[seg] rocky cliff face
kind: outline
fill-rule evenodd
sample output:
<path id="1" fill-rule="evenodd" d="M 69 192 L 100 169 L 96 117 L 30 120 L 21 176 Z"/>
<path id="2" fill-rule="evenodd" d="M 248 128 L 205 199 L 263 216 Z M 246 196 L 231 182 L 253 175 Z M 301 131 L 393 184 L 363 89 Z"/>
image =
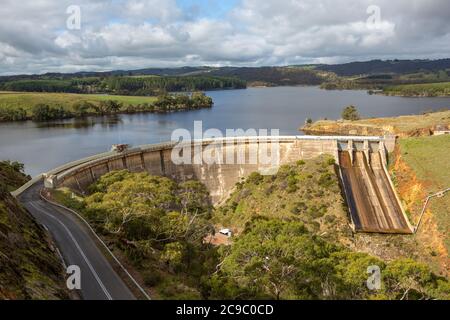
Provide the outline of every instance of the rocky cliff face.
<path id="1" fill-rule="evenodd" d="M 36 223 L 31 215 L 12 197 L 8 191 L 24 181 L 24 176 L 19 170 L 15 170 L 10 164 L 1 161 L 0 170 L 0 299 L 68 299 L 69 295 L 65 288 L 64 273 L 60 260 L 52 243 L 45 231 Z M 6 182 L 5 176 L 9 177 Z"/>

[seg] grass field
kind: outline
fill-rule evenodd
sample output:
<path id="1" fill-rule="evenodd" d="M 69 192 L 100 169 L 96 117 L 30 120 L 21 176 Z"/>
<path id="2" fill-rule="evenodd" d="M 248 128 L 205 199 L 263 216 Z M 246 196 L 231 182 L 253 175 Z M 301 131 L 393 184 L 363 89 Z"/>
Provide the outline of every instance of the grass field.
<path id="1" fill-rule="evenodd" d="M 105 95 L 91 94 L 81 94 L 59 93 L 30 93 L 8 92 L 0 92 L 0 109 L 16 109 L 20 107 L 24 109 L 29 113 L 34 105 L 42 103 L 52 106 L 62 106 L 67 110 L 72 111 L 72 106 L 77 102 L 85 101 L 96 104 L 101 101 L 114 100 L 124 104 L 124 106 L 142 104 L 146 103 L 151 104 L 156 101 L 156 97 L 128 96 Z"/>
<path id="2" fill-rule="evenodd" d="M 382 92 L 389 95 L 416 96 L 450 96 L 450 82 L 442 82 L 440 83 L 431 83 L 417 84 L 399 85 L 386 87 Z"/>
<path id="3" fill-rule="evenodd" d="M 449 154 L 450 146 L 450 135 L 444 135 L 442 136 L 436 136 L 413 138 L 399 139 L 401 154 L 402 158 L 414 172 L 422 185 L 426 194 L 431 194 L 450 187 L 450 158 Z M 430 203 L 430 207 L 431 211 L 435 217 L 440 231 L 446 236 L 445 243 L 448 250 L 450 250 L 450 239 L 449 235 L 450 225 L 450 193 L 448 193 L 442 198 L 434 198 Z"/>

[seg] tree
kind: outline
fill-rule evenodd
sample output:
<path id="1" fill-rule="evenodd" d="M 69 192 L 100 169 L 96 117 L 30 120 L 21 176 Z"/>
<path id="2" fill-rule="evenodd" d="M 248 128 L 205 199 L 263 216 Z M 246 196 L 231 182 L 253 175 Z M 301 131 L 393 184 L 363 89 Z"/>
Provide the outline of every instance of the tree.
<path id="1" fill-rule="evenodd" d="M 450 288 L 449 283 L 445 278 L 440 279 L 432 273 L 428 266 L 415 261 L 411 259 L 400 259 L 390 263 L 383 272 L 387 295 L 392 299 L 409 300 L 411 299 L 416 300 L 430 299 L 434 298 L 449 299 L 450 295 Z"/>
<path id="2" fill-rule="evenodd" d="M 169 243 L 165 246 L 160 259 L 165 263 L 173 270 L 175 270 L 181 267 L 183 260 L 184 253 L 185 249 L 185 245 L 183 243 L 177 242 L 171 242 L 173 243 Z"/>
<path id="3" fill-rule="evenodd" d="M 324 277 L 324 294 L 327 298 L 336 299 L 367 299 L 378 293 L 369 290 L 366 283 L 369 275 L 366 270 L 370 266 L 377 266 L 381 269 L 385 268 L 385 263 L 379 259 L 371 256 L 365 253 L 344 251 L 332 253 L 329 259 L 329 266 L 331 267 L 329 272 L 323 272 L 328 275 Z"/>
<path id="4" fill-rule="evenodd" d="M 33 107 L 32 111 L 33 117 L 32 115 L 33 120 L 38 121 L 44 121 L 56 119 L 61 119 L 66 118 L 72 116 L 70 112 L 66 111 L 62 106 L 50 106 L 47 104 L 38 104 Z"/>
<path id="5" fill-rule="evenodd" d="M 19 121 L 26 120 L 27 118 L 27 114 L 26 110 L 21 107 L 15 108 L 16 107 L 12 107 L 10 108 L 0 109 L 0 121 Z"/>
<path id="6" fill-rule="evenodd" d="M 94 193 L 85 200 L 89 209 L 97 212 L 96 216 L 102 216 L 104 229 L 112 233 L 121 235 L 130 240 L 147 240 L 158 242 L 184 241 L 198 245 L 212 231 L 209 222 L 211 207 L 208 191 L 204 185 L 196 181 L 188 181 L 178 185 L 173 180 L 162 177 L 152 176 L 147 173 L 129 173 L 126 169 L 104 175 L 89 190 Z"/>
<path id="7" fill-rule="evenodd" d="M 213 281 L 212 288 L 213 295 L 220 295 L 212 298 L 238 298 L 222 296 L 219 289 L 214 285 L 226 284 L 228 288 L 224 292 L 238 293 L 241 298 L 262 299 L 298 299 L 317 298 L 321 293 L 321 287 L 322 277 L 320 265 L 321 261 L 334 251 L 334 247 L 317 238 L 313 237 L 300 222 L 291 221 L 256 219 L 236 241 L 221 263 L 218 275 Z"/>
<path id="8" fill-rule="evenodd" d="M 199 109 L 202 108 L 210 108 L 213 106 L 213 102 L 212 98 L 207 96 L 202 92 L 194 92 L 192 95 L 191 99 L 192 101 L 192 107 L 195 108 Z"/>
<path id="9" fill-rule="evenodd" d="M 50 109 L 49 105 L 43 104 L 38 104 L 34 106 L 32 110 L 33 116 L 33 120 L 38 121 L 44 121 L 50 119 Z"/>
<path id="10" fill-rule="evenodd" d="M 105 193 L 96 193 L 92 195 L 86 200 L 89 208 L 104 211 L 104 225 L 105 229 L 112 233 L 118 234 L 122 234 L 128 239 L 142 239 L 147 237 L 156 240 L 165 238 L 165 234 L 161 219 L 164 215 L 166 210 L 170 210 L 177 206 L 176 189 L 176 184 L 168 178 L 156 177 L 151 176 L 146 173 L 134 174 L 126 175 L 123 171 L 119 171 L 116 178 L 114 174 L 106 176 L 107 181 L 111 181 L 111 184 L 107 185 Z M 100 184 L 105 183 L 100 178 Z"/>
<path id="11" fill-rule="evenodd" d="M 87 115 L 90 109 L 91 110 L 95 110 L 95 106 L 93 104 L 86 101 L 79 101 L 81 102 L 76 102 L 72 107 L 73 110 L 76 116 L 82 117 Z"/>
<path id="12" fill-rule="evenodd" d="M 360 116 L 358 112 L 356 107 L 352 105 L 351 105 L 344 108 L 342 114 L 342 118 L 345 120 L 355 121 L 360 119 Z"/>
<path id="13" fill-rule="evenodd" d="M 196 213 L 201 214 L 205 213 L 208 214 L 212 211 L 213 206 L 212 206 L 209 192 L 204 184 L 198 181 L 186 181 L 179 185 L 181 204 L 183 212 L 192 214 Z"/>

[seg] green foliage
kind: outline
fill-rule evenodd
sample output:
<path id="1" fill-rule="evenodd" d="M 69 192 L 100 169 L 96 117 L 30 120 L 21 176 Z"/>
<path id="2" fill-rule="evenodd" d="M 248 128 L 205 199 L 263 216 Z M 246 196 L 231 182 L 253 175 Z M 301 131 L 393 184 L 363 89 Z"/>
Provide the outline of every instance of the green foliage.
<path id="1" fill-rule="evenodd" d="M 224 77 L 194 76 L 173 77 L 169 76 L 157 77 L 140 77 L 114 76 L 103 78 L 99 77 L 83 78 L 73 76 L 68 79 L 32 79 L 36 77 L 30 77 L 30 79 L 6 79 L 0 83 L 0 90 L 9 91 L 34 92 L 75 93 L 106 93 L 127 95 L 150 96 L 154 96 L 166 92 L 189 92 L 201 90 L 228 89 L 238 89 L 247 87 L 245 82 L 236 78 Z"/>
<path id="2" fill-rule="evenodd" d="M 334 166 L 336 164 L 336 160 L 334 158 L 330 158 L 326 160 L 326 164 L 330 166 Z"/>
<path id="3" fill-rule="evenodd" d="M 69 295 L 65 287 L 64 272 L 59 258 L 49 244 L 48 236 L 32 217 L 9 192 L 18 188 L 30 178 L 23 174 L 23 165 L 17 162 L 1 161 L 0 166 L 0 286 L 0 300 L 13 300 L 68 299 Z"/>
<path id="4" fill-rule="evenodd" d="M 173 270 L 175 270 L 181 267 L 183 261 L 184 253 L 186 249 L 184 244 L 179 242 L 173 242 L 165 245 L 165 246 L 160 259 L 165 263 Z"/>
<path id="5" fill-rule="evenodd" d="M 25 109 L 21 107 L 17 107 L 19 108 L 11 109 L 0 109 L 0 122 L 3 121 L 20 121 L 27 120 L 27 113 Z"/>
<path id="6" fill-rule="evenodd" d="M 214 105 L 212 99 L 204 94 L 199 92 L 195 92 L 191 94 L 163 95 L 158 99 L 154 97 L 121 96 L 85 94 L 45 93 L 0 93 L 0 121 L 19 121 L 26 120 L 30 118 L 37 121 L 43 121 L 68 118 L 71 117 L 84 117 L 90 115 L 101 115 L 123 113 L 154 112 L 167 112 L 206 108 L 210 108 Z"/>
<path id="7" fill-rule="evenodd" d="M 200 92 L 196 92 L 191 95 L 186 95 L 180 94 L 174 95 L 166 94 L 159 96 L 157 101 L 154 104 L 154 110 L 157 112 L 164 112 L 190 109 L 194 109 L 209 108 L 213 106 L 213 102 L 211 98 Z"/>
<path id="8" fill-rule="evenodd" d="M 331 197 L 337 189 L 337 183 L 329 156 L 294 165 L 281 167 L 278 174 L 272 177 L 265 177 L 255 173 L 242 183 L 226 204 L 216 212 L 214 218 L 231 211 L 240 217 L 245 217 L 243 231 L 236 234 L 231 245 L 214 248 L 204 242 L 205 237 L 213 232 L 210 219 L 212 208 L 206 187 L 197 181 L 178 183 L 168 178 L 152 176 L 146 173 L 131 173 L 125 170 L 109 173 L 100 178 L 90 189 L 91 194 L 84 200 L 86 217 L 105 234 L 110 236 L 142 274 L 146 284 L 155 288 L 161 298 L 180 299 L 402 299 L 448 299 L 450 285 L 447 280 L 433 275 L 427 267 L 410 260 L 398 260 L 388 263 L 364 253 L 352 252 L 325 234 L 338 234 L 341 228 L 347 227 L 346 214 L 338 215 L 333 207 L 337 200 Z M 366 283 L 368 278 L 367 267 L 377 265 L 382 271 L 382 288 L 378 291 L 368 290 Z M 298 190 L 291 194 L 278 186 L 292 179 L 298 186 Z M 267 208 L 262 210 L 255 205 L 263 205 L 262 200 L 267 201 Z M 233 216 L 225 216 L 224 222 L 235 221 Z M 274 207 L 280 203 L 284 209 Z M 273 189 L 266 195 L 269 186 Z"/>
<path id="9" fill-rule="evenodd" d="M 155 270 L 151 270 L 147 271 L 144 271 L 143 274 L 143 278 L 144 282 L 147 286 L 154 287 L 158 285 L 162 280 L 162 278 L 159 272 Z"/>
<path id="10" fill-rule="evenodd" d="M 58 119 L 62 119 L 67 118 L 72 116 L 72 114 L 66 110 L 61 106 L 53 107 L 46 104 L 38 104 L 33 107 L 32 112 L 32 119 L 36 121 L 44 121 Z"/>
<path id="11" fill-rule="evenodd" d="M 193 279 L 194 287 L 198 285 L 200 277 L 215 265 L 207 261 L 213 257 L 209 252 L 211 248 L 203 242 L 205 237 L 214 231 L 209 221 L 212 208 L 208 191 L 204 185 L 197 181 L 187 181 L 179 184 L 168 178 L 152 176 L 147 173 L 133 173 L 124 170 L 109 173 L 103 176 L 89 188 L 90 194 L 84 201 L 85 205 L 84 214 L 103 233 L 122 240 L 118 242 L 129 259 L 140 269 L 168 273 L 168 279 L 182 273 L 187 279 Z M 184 289 L 180 292 L 164 287 L 165 283 L 147 276 L 146 282 L 151 283 L 161 288 L 163 296 L 173 294 L 172 298 L 185 296 Z M 181 287 L 186 289 L 189 294 L 196 292 L 189 284 L 183 283 Z"/>
<path id="12" fill-rule="evenodd" d="M 449 299 L 450 297 L 449 282 L 443 278 L 439 278 L 434 275 L 426 265 L 417 262 L 411 259 L 403 259 L 394 261 L 387 266 L 383 273 L 386 286 L 386 294 L 393 299 L 410 300 L 421 299 L 419 300 L 436 298 L 443 299 Z"/>
<path id="13" fill-rule="evenodd" d="M 439 83 L 430 83 L 416 84 L 398 85 L 385 87 L 382 92 L 388 95 L 409 96 L 422 96 L 427 97 L 446 96 L 450 96 L 450 82 L 443 82 Z"/>
<path id="14" fill-rule="evenodd" d="M 347 229 L 347 216 L 341 204 L 342 200 L 339 191 L 338 180 L 333 166 L 330 165 L 332 157 L 324 156 L 314 160 L 300 160 L 294 165 L 281 166 L 276 174 L 272 176 L 263 176 L 258 173 L 252 173 L 244 182 L 240 183 L 225 204 L 216 209 L 214 216 L 215 221 L 224 226 L 238 229 L 242 228 L 255 217 L 259 216 L 284 219 L 289 218 L 303 222 L 308 229 L 317 230 L 318 225 L 320 231 L 327 234 L 327 238 L 335 239 Z M 334 224 L 325 223 L 325 214 L 335 215 L 336 219 Z"/>
<path id="15" fill-rule="evenodd" d="M 4 192 L 8 191 L 12 191 L 18 188 L 32 178 L 24 173 L 24 165 L 21 163 L 14 161 L 15 162 L 7 161 L 0 161 L 0 185 Z"/>
<path id="16" fill-rule="evenodd" d="M 246 87 L 246 83 L 243 81 L 236 78 L 218 77 L 196 76 L 170 77 L 172 76 L 160 77 L 112 77 L 106 78 L 103 82 L 106 87 L 113 92 L 118 94 L 149 95 L 156 95 L 167 92 L 191 92 L 201 90 L 228 89 L 238 89 Z"/>
<path id="17" fill-rule="evenodd" d="M 334 185 L 335 181 L 333 174 L 329 172 L 325 172 L 320 175 L 318 182 L 319 185 L 325 188 L 328 188 Z"/>
<path id="18" fill-rule="evenodd" d="M 203 276 L 212 273 L 217 263 L 215 249 L 204 243 L 205 237 L 214 231 L 209 221 L 212 208 L 207 188 L 197 181 L 187 181 L 179 184 L 168 178 L 152 176 L 146 173 L 133 173 L 124 170 L 107 173 L 89 188 L 90 195 L 76 205 L 78 209 L 100 233 L 109 238 L 125 255 L 136 268 L 141 271 L 146 285 L 154 287 L 162 298 L 181 299 L 200 299 L 199 287 Z M 69 203 L 58 198 L 59 202 Z M 71 201 L 68 206 L 75 207 Z"/>
<path id="19" fill-rule="evenodd" d="M 236 299 L 237 297 L 226 297 L 227 291 L 238 293 L 243 298 L 267 298 L 284 299 L 295 298 L 297 290 L 295 280 L 301 278 L 302 273 L 306 272 L 303 258 L 310 254 L 319 257 L 321 249 L 316 248 L 308 243 L 305 228 L 300 222 L 284 222 L 280 220 L 256 220 L 248 227 L 246 232 L 237 239 L 230 252 L 223 261 L 220 271 L 222 276 L 227 278 L 228 286 L 234 286 L 235 290 L 225 290 L 221 293 L 220 288 L 214 288 L 214 282 L 212 292 L 214 298 L 227 298 Z"/>
<path id="20" fill-rule="evenodd" d="M 75 116 L 79 117 L 83 117 L 87 115 L 96 109 L 96 106 L 93 104 L 89 102 L 85 101 L 77 101 L 77 102 L 73 104 L 72 108 Z"/>
<path id="21" fill-rule="evenodd" d="M 296 175 L 289 175 L 287 180 L 288 184 L 288 186 L 286 190 L 289 193 L 293 193 L 297 191 L 298 189 L 297 182 L 298 184 L 298 177 L 297 179 Z"/>
<path id="22" fill-rule="evenodd" d="M 448 299 L 450 293 L 448 280 L 434 276 L 428 267 L 409 259 L 396 260 L 388 264 L 365 253 L 352 252 L 343 247 L 330 244 L 319 237 L 314 236 L 299 222 L 274 219 L 255 219 L 231 247 L 221 252 L 223 261 L 218 272 L 209 281 L 209 293 L 213 299 L 410 299 Z M 369 277 L 368 267 L 377 266 L 381 269 L 382 285 L 379 291 L 373 291 L 368 288 L 367 281 Z"/>
<path id="23" fill-rule="evenodd" d="M 448 150 L 450 150 L 450 136 L 446 135 L 440 136 L 431 136 L 400 139 L 399 144 L 402 160 L 412 169 L 419 180 L 427 183 L 422 184 L 424 194 L 433 194 L 448 187 L 450 179 L 450 161 L 442 161 L 442 159 L 448 159 Z M 450 250 L 450 236 L 448 230 L 450 230 L 450 194 L 440 198 L 435 198 L 429 203 L 429 207 L 432 213 L 434 219 L 436 219 L 438 229 L 444 236 L 444 243 L 447 249 Z M 419 210 L 423 207 L 421 202 L 416 210 Z"/>
<path id="24" fill-rule="evenodd" d="M 257 172 L 252 172 L 247 179 L 247 182 L 251 184 L 259 185 L 262 181 L 263 183 L 264 178 L 261 174 Z"/>
<path id="25" fill-rule="evenodd" d="M 358 112 L 356 107 L 352 105 L 351 105 L 344 108 L 342 114 L 342 119 L 347 120 L 353 121 L 360 120 L 360 116 Z"/>
<path id="26" fill-rule="evenodd" d="M 0 85 L 1 90 L 8 91 L 34 92 L 71 92 L 75 93 L 79 91 L 72 85 L 71 81 L 61 80 L 32 80 L 26 79 L 24 80 L 15 80 L 6 82 Z"/>

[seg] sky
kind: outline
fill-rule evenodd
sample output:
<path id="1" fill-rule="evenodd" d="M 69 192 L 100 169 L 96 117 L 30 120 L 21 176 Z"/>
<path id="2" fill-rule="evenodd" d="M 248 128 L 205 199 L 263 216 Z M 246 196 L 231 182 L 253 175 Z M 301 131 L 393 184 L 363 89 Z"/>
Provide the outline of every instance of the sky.
<path id="1" fill-rule="evenodd" d="M 0 75 L 57 72 L 97 71 L 137 69 L 151 67 L 208 66 L 256 66 L 322 63 L 338 63 L 376 59 L 434 59 L 450 57 L 450 2 L 445 0 L 218 0 L 2 0 L 0 8 Z"/>

